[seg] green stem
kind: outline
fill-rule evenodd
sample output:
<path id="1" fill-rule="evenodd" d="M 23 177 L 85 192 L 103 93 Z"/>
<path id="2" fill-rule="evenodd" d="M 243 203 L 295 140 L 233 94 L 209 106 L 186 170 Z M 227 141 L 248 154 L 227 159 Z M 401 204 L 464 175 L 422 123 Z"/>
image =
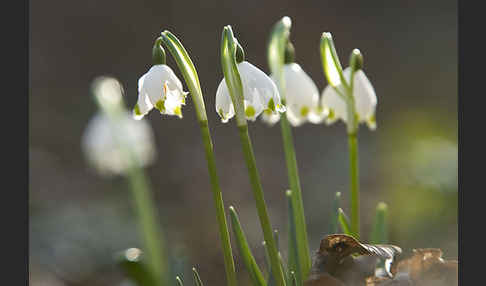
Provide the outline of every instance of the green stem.
<path id="1" fill-rule="evenodd" d="M 264 236 L 264 239 L 269 251 L 272 272 L 276 281 L 276 285 L 281 286 L 286 286 L 283 271 L 280 265 L 280 261 L 277 248 L 269 218 L 265 202 L 262 188 L 258 172 L 251 142 L 248 132 L 248 127 L 246 124 L 238 126 L 240 138 L 245 159 L 255 200 L 260 221 Z"/>
<path id="2" fill-rule="evenodd" d="M 222 196 L 217 173 L 216 168 L 214 152 L 207 120 L 205 121 L 199 121 L 203 143 L 206 155 L 207 163 L 213 195 L 214 202 L 216 207 L 216 211 L 220 235 L 222 243 L 225 267 L 226 274 L 229 286 L 236 286 L 237 282 L 231 246 L 227 224 Z"/>
<path id="3" fill-rule="evenodd" d="M 166 281 L 167 267 L 164 257 L 165 257 L 165 251 L 163 248 L 163 241 L 157 225 L 157 215 L 150 193 L 150 188 L 148 180 L 143 171 L 137 167 L 131 167 L 128 172 L 128 178 L 131 188 L 130 188 L 135 201 L 135 208 L 139 219 L 141 231 L 146 249 L 144 253 L 147 258 L 149 268 L 158 286 L 159 285 L 167 285 Z"/>
<path id="4" fill-rule="evenodd" d="M 285 113 L 282 113 L 280 121 L 284 148 L 287 167 L 289 184 L 292 191 L 292 195 L 291 197 L 294 202 L 293 206 L 295 206 L 293 215 L 295 219 L 297 238 L 297 242 L 301 271 L 303 280 L 305 279 L 311 267 L 311 262 L 306 225 L 302 195 L 298 169 L 294 146 L 292 131 Z"/>
<path id="5" fill-rule="evenodd" d="M 359 239 L 360 229 L 360 220 L 359 211 L 360 207 L 359 196 L 359 184 L 358 161 L 358 151 L 357 132 L 348 133 L 349 160 L 350 164 L 350 178 L 351 200 L 351 227 L 352 231 L 355 235 L 355 239 Z"/>
<path id="6" fill-rule="evenodd" d="M 235 269 L 227 224 L 224 209 L 222 195 L 217 174 L 214 154 L 208 124 L 204 101 L 197 73 L 194 65 L 182 43 L 171 32 L 167 30 L 161 33 L 161 39 L 164 43 L 174 58 L 182 74 L 189 89 L 194 105 L 198 121 L 200 126 L 202 138 L 205 150 L 208 168 L 216 210 L 220 235 L 223 247 L 223 254 L 228 286 L 237 286 Z"/>

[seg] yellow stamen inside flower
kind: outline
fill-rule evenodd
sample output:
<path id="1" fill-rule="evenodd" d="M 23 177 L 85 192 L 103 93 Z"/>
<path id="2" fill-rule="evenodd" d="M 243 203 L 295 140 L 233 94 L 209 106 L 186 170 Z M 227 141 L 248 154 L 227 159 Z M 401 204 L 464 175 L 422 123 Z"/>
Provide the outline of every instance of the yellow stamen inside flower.
<path id="1" fill-rule="evenodd" d="M 164 95 L 168 94 L 167 93 L 168 85 L 167 87 L 167 82 L 165 82 L 163 86 Z"/>

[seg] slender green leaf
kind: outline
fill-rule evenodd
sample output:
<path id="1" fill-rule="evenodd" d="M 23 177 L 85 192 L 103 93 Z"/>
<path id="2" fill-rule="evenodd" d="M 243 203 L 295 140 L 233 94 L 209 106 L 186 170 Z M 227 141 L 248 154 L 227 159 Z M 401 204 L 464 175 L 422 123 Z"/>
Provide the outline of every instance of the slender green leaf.
<path id="1" fill-rule="evenodd" d="M 268 286 L 275 286 L 275 279 L 272 272 L 270 259 L 268 251 L 268 248 L 264 240 L 262 243 L 263 248 L 264 246 L 265 255 L 265 259 L 267 272 L 268 276 L 266 281 Z"/>
<path id="2" fill-rule="evenodd" d="M 165 45 L 174 58 L 184 78 L 192 96 L 196 112 L 200 127 L 208 164 L 208 169 L 210 177 L 217 215 L 218 222 L 224 257 L 225 268 L 228 286 L 237 286 L 236 276 L 231 246 L 222 197 L 217 174 L 212 142 L 211 139 L 204 102 L 197 72 L 186 50 L 178 39 L 170 31 L 165 31 L 161 33 L 161 40 Z"/>
<path id="3" fill-rule="evenodd" d="M 233 206 L 229 207 L 232 224 L 231 224 L 236 240 L 237 245 L 241 256 L 242 256 L 244 264 L 250 275 L 253 283 L 256 286 L 265 286 L 267 285 L 261 272 L 261 271 L 254 258 L 249 247 L 246 237 L 242 229 L 236 212 Z"/>
<path id="4" fill-rule="evenodd" d="M 221 50 L 221 61 L 224 77 L 234 106 L 237 123 L 238 126 L 246 126 L 246 117 L 244 109 L 244 105 L 243 88 L 236 61 L 237 40 L 234 36 L 231 26 L 228 25 L 224 27 L 222 35 Z"/>
<path id="5" fill-rule="evenodd" d="M 264 238 L 268 246 L 272 268 L 278 286 L 286 286 L 285 277 L 280 265 L 278 252 L 272 232 L 272 228 L 268 214 L 267 208 L 264 197 L 263 190 L 257 167 L 253 149 L 248 132 L 248 127 L 243 108 L 243 91 L 239 74 L 236 66 L 235 53 L 237 41 L 234 37 L 230 26 L 226 26 L 223 32 L 223 36 L 221 48 L 222 66 L 226 82 L 236 110 L 236 119 L 240 137 L 240 141 L 246 164 L 255 202 L 259 217 L 261 228 L 263 232 Z"/>
<path id="6" fill-rule="evenodd" d="M 290 271 L 290 277 L 291 283 L 288 283 L 292 286 L 297 286 L 297 279 L 294 271 Z"/>
<path id="7" fill-rule="evenodd" d="M 348 87 L 348 85 L 344 77 L 342 68 L 338 57 L 335 48 L 331 33 L 323 33 L 321 37 L 320 50 L 321 56 L 321 60 L 323 68 L 324 73 L 328 82 L 331 86 L 336 87 L 342 84 L 343 86 Z"/>
<path id="8" fill-rule="evenodd" d="M 277 229 L 275 229 L 274 232 L 274 237 L 278 252 L 279 250 L 280 252 L 279 241 L 279 233 Z"/>
<path id="9" fill-rule="evenodd" d="M 351 231 L 350 227 L 349 220 L 344 212 L 340 207 L 338 210 L 338 217 L 339 221 L 342 231 L 346 234 L 354 237 L 354 236 Z"/>
<path id="10" fill-rule="evenodd" d="M 177 286 L 183 286 L 183 283 L 180 277 L 178 276 L 176 276 L 176 280 Z"/>
<path id="11" fill-rule="evenodd" d="M 334 234 L 338 232 L 338 226 L 339 222 L 338 215 L 338 210 L 340 207 L 341 194 L 340 192 L 336 192 L 332 205 L 331 213 L 330 217 L 329 234 Z"/>
<path id="12" fill-rule="evenodd" d="M 195 282 L 196 286 L 203 286 L 203 284 L 198 272 L 197 271 L 195 267 L 192 268 L 193 274 L 193 278 Z"/>
<path id="13" fill-rule="evenodd" d="M 140 250 L 135 248 L 130 248 L 117 255 L 117 263 L 124 273 L 128 277 L 133 281 L 139 286 L 156 286 L 156 281 L 145 262 L 143 260 L 143 256 Z"/>
<path id="14" fill-rule="evenodd" d="M 375 244 L 383 244 L 388 243 L 387 230 L 386 220 L 387 210 L 387 205 L 383 202 L 381 202 L 377 205 L 376 212 L 370 243 Z"/>
<path id="15" fill-rule="evenodd" d="M 274 25 L 270 34 L 267 51 L 267 57 L 269 66 L 272 73 L 277 80 L 277 86 L 281 87 L 284 86 L 282 69 L 284 64 L 285 58 L 285 49 L 290 33 L 291 24 L 291 20 L 289 17 L 285 16 Z"/>
<path id="16" fill-rule="evenodd" d="M 207 121 L 207 117 L 202 93 L 201 89 L 198 75 L 194 65 L 186 50 L 179 40 L 171 32 L 167 30 L 161 33 L 162 42 L 163 42 L 175 60 L 181 72 L 190 91 L 196 111 L 197 117 L 199 121 Z"/>
<path id="17" fill-rule="evenodd" d="M 302 285 L 304 277 L 303 276 L 301 270 L 299 256 L 299 250 L 298 246 L 296 228 L 294 212 L 294 201 L 292 198 L 293 193 L 291 190 L 287 190 L 286 195 L 288 203 L 289 223 L 289 239 L 288 262 L 288 267 L 289 271 L 294 271 L 298 285 L 298 286 Z"/>
<path id="18" fill-rule="evenodd" d="M 294 216 L 294 220 L 296 231 L 297 250 L 299 262 L 301 277 L 305 277 L 310 269 L 311 263 L 307 232 L 301 192 L 300 182 L 296 157 L 294 147 L 292 132 L 285 112 L 281 117 L 280 121 L 287 168 L 290 188 L 293 192 L 292 198 L 293 202 L 293 211 L 291 215 Z M 284 102 L 285 100 L 286 89 L 283 74 L 283 68 L 285 61 L 285 53 L 286 47 L 289 43 L 290 30 L 291 26 L 291 19 L 285 16 L 274 25 L 271 32 L 267 49 L 267 58 L 270 69 L 276 81 L 281 96 Z"/>
<path id="19" fill-rule="evenodd" d="M 290 285 L 287 283 L 291 282 L 289 280 L 290 277 L 288 272 L 287 271 L 284 261 L 280 252 L 278 253 L 279 257 L 280 266 L 284 275 L 285 281 L 287 286 L 288 285 Z"/>

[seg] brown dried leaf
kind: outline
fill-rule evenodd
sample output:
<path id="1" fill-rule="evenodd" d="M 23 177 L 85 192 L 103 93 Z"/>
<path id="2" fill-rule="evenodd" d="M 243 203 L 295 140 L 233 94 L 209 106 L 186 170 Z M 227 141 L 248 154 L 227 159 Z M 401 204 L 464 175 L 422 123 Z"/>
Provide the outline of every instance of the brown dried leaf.
<path id="1" fill-rule="evenodd" d="M 411 286 L 415 285 L 410 279 L 407 274 L 401 275 L 401 274 L 396 276 L 392 279 L 387 277 L 371 277 L 367 278 L 366 282 L 366 286 Z"/>
<path id="2" fill-rule="evenodd" d="M 320 250 L 321 253 L 325 251 L 331 253 L 335 253 L 341 258 L 353 254 L 370 255 L 378 257 L 384 259 L 392 259 L 398 254 L 402 252 L 401 248 L 393 245 L 379 245 L 363 244 L 358 242 L 357 240 L 350 236 L 342 234 L 332 234 L 334 235 L 329 235 L 321 241 Z"/>
<path id="3" fill-rule="evenodd" d="M 320 274 L 310 275 L 309 277 L 304 283 L 305 286 L 346 286 L 346 284 L 345 284 L 338 279 L 331 276 L 331 275 L 327 273 L 322 273 L 324 274 Z"/>
<path id="4" fill-rule="evenodd" d="M 458 262 L 454 260 L 444 260 L 442 257 L 442 252 L 440 249 L 429 248 L 425 249 L 414 249 L 412 258 L 399 262 L 397 266 L 397 272 L 404 272 L 408 273 L 411 279 L 418 285 L 458 285 Z"/>
<path id="5" fill-rule="evenodd" d="M 391 281 L 398 282 L 398 278 L 406 277 L 412 281 L 414 286 L 452 286 L 458 285 L 458 261 L 454 260 L 444 260 L 442 257 L 442 253 L 441 249 L 431 248 L 425 249 L 414 249 L 411 257 L 397 262 L 392 265 L 391 270 L 394 277 Z M 375 284 L 380 286 L 385 285 L 409 285 L 407 284 Z"/>
<path id="6" fill-rule="evenodd" d="M 374 276 L 375 268 L 379 259 L 393 259 L 395 255 L 402 253 L 399 247 L 391 245 L 375 245 L 363 244 L 350 236 L 342 234 L 327 235 L 321 242 L 320 248 L 314 256 L 313 261 L 313 266 L 309 277 L 304 284 L 306 286 L 327 286 L 328 284 L 320 283 L 325 279 L 329 279 L 328 276 L 333 277 L 345 285 L 365 285 L 365 279 L 370 276 Z M 352 256 L 354 255 L 362 255 L 360 256 Z"/>

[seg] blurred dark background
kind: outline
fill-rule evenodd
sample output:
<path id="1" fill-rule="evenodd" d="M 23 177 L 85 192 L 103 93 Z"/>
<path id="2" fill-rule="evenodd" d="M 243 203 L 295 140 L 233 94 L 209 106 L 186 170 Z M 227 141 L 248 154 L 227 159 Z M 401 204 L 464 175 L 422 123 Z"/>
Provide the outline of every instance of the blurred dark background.
<path id="1" fill-rule="evenodd" d="M 130 285 L 114 263 L 115 253 L 129 247 L 141 247 L 130 194 L 123 178 L 104 179 L 89 167 L 81 151 L 80 140 L 86 124 L 97 110 L 88 87 L 96 76 L 108 74 L 118 78 L 125 88 L 127 106 L 133 107 L 137 97 L 137 80 L 151 67 L 151 51 L 154 40 L 165 29 L 172 31 L 183 43 L 196 65 L 205 97 L 225 204 L 235 205 L 258 262 L 263 264 L 262 235 L 234 122 L 225 125 L 220 122 L 214 107 L 214 96 L 222 75 L 218 53 L 223 25 L 231 24 L 246 53 L 246 59 L 267 72 L 266 47 L 271 25 L 286 14 L 292 18 L 292 40 L 295 46 L 297 60 L 322 90 L 325 86 L 318 48 L 321 32 L 332 32 L 341 61 L 345 67 L 352 48 L 359 48 L 364 56 L 366 73 L 374 86 L 378 98 L 376 131 L 371 132 L 363 124 L 359 134 L 363 238 L 368 238 L 377 202 L 384 201 L 389 205 L 389 239 L 404 249 L 431 247 L 443 248 L 446 258 L 457 258 L 458 249 L 457 206 L 457 1 L 258 1 L 254 0 L 240 1 L 96 1 L 30 1 L 31 44 L 30 49 L 30 145 L 29 149 L 30 285 Z M 155 131 L 158 157 L 154 165 L 147 168 L 167 242 L 175 260 L 174 269 L 190 284 L 190 268 L 196 265 L 206 285 L 224 285 L 224 268 L 205 159 L 193 108 L 190 103 L 183 108 L 184 119 L 162 117 L 155 111 L 146 117 Z M 331 202 L 335 192 L 340 191 L 344 197 L 344 208 L 348 210 L 348 154 L 344 124 L 338 123 L 331 126 L 307 124 L 294 130 L 295 142 L 311 248 L 315 250 L 328 229 Z M 287 210 L 284 195 L 287 179 L 279 125 L 269 128 L 258 120 L 250 129 L 272 223 L 281 232 L 281 245 L 286 246 Z M 240 259 L 235 262 L 240 280 L 249 281 Z M 180 75 L 173 60 L 169 57 L 168 63 Z"/>

